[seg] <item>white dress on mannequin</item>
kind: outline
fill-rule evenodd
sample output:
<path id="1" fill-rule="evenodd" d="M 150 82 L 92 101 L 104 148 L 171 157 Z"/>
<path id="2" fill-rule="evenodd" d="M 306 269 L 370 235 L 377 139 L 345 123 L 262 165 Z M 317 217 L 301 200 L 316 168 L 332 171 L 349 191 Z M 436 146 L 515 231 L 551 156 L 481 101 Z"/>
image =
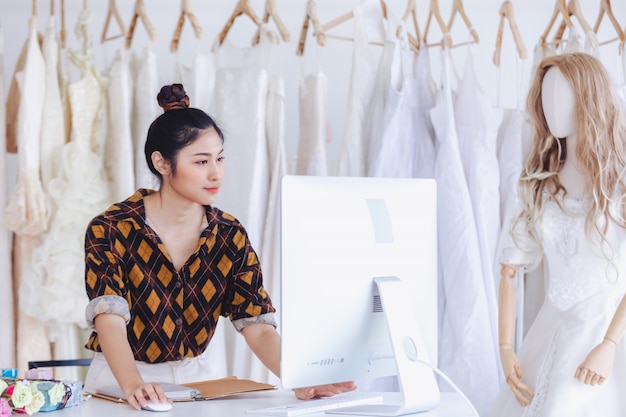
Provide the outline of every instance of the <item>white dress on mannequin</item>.
<path id="1" fill-rule="evenodd" d="M 442 68 L 441 85 L 438 91 L 437 104 L 431 111 L 431 118 L 436 131 L 437 145 L 436 174 L 438 208 L 439 288 L 439 368 L 464 391 L 481 416 L 488 412 L 493 396 L 485 395 L 483 387 L 496 382 L 498 370 L 493 360 L 497 355 L 490 327 L 484 325 L 492 319 L 489 315 L 483 281 L 480 251 L 471 201 L 463 171 L 455 125 L 450 78 L 450 62 L 449 49 L 442 52 Z"/>
<path id="2" fill-rule="evenodd" d="M 626 287 L 626 232 L 612 224 L 609 229 L 608 242 L 615 257 L 611 263 L 598 254 L 598 249 L 590 245 L 585 236 L 584 226 L 585 212 L 583 200 L 567 198 L 561 202 L 571 214 L 563 212 L 554 201 L 547 201 L 542 220 L 535 231 L 542 237 L 544 258 L 548 265 L 546 297 L 517 354 L 523 374 L 523 380 L 534 392 L 533 402 L 525 408 L 520 406 L 507 385 L 502 390 L 493 413 L 494 417 L 537 416 L 546 417 L 581 416 L 623 417 L 626 409 L 626 400 L 623 394 L 623 388 L 626 384 L 626 344 L 620 343 L 616 348 L 614 365 L 610 375 L 600 386 L 586 385 L 573 378 L 576 369 L 597 343 L 601 341 Z M 517 264 L 529 267 L 538 263 L 541 256 L 538 250 L 525 252 L 519 249 L 510 241 L 504 245 L 500 261 L 507 264 Z"/>

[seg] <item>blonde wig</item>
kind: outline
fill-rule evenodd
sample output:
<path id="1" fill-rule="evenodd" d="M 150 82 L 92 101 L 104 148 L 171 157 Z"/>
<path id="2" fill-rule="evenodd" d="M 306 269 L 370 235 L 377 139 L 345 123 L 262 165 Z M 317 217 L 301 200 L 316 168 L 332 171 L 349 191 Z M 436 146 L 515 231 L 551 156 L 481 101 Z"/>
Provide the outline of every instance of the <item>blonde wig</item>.
<path id="1" fill-rule="evenodd" d="M 545 58 L 537 68 L 527 97 L 527 107 L 533 126 L 533 145 L 519 181 L 519 193 L 522 204 L 522 211 L 515 223 L 523 222 L 525 230 L 537 243 L 541 244 L 533 229 L 544 211 L 544 192 L 563 209 L 559 196 L 566 196 L 567 192 L 559 180 L 558 175 L 567 157 L 565 139 L 552 137 L 545 118 L 541 96 L 544 74 L 555 65 L 572 86 L 576 97 L 577 139 L 575 153 L 579 162 L 577 166 L 582 172 L 585 179 L 585 198 L 591 201 L 590 210 L 586 213 L 585 234 L 590 241 L 599 241 L 591 238 L 596 232 L 601 242 L 606 242 L 606 235 L 610 221 L 625 228 L 626 196 L 625 174 L 626 166 L 626 129 L 621 99 L 617 95 L 615 85 L 600 61 L 593 56 L 583 53 L 572 53 Z"/>

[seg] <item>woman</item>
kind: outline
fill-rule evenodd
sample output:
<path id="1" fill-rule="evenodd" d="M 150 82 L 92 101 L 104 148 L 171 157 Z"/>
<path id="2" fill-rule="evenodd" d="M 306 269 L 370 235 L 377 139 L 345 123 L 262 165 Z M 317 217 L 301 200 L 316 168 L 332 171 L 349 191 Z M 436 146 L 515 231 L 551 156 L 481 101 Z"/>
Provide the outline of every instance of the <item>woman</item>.
<path id="1" fill-rule="evenodd" d="M 508 387 L 504 387 L 496 402 L 493 416 L 622 416 L 626 414 L 626 401 L 621 393 L 626 383 L 626 348 L 620 341 L 626 328 L 626 146 L 626 130 L 623 110 L 612 81 L 601 63 L 591 55 L 575 53 L 544 58 L 537 69 L 529 93 L 527 106 L 534 128 L 533 146 L 519 181 L 520 210 L 514 218 L 510 235 L 506 233 L 501 253 L 502 275 L 500 287 L 499 336 L 501 361 Z M 529 271 L 543 259 L 546 265 L 546 296 L 517 353 L 513 349 L 516 305 L 515 282 L 516 272 Z"/>
<path id="2" fill-rule="evenodd" d="M 85 239 L 86 287 L 90 302 L 86 312 L 87 320 L 95 329 L 85 347 L 97 351 L 85 381 L 85 390 L 94 392 L 97 387 L 118 383 L 131 407 L 138 409 L 150 402 L 167 402 L 163 389 L 153 381 L 183 383 L 214 378 L 208 358 L 202 355 L 214 333 L 219 315 L 228 317 L 260 360 L 278 377 L 280 368 L 280 341 L 273 315 L 275 310 L 263 286 L 261 267 L 243 226 L 232 216 L 212 206 L 224 175 L 223 134 L 213 120 L 203 111 L 189 107 L 189 99 L 180 83 L 162 88 L 157 98 L 165 112 L 150 125 L 145 146 L 147 165 L 160 182 L 159 191 L 141 189 L 126 200 L 112 206 L 89 223 Z M 355 389 L 354 383 L 345 383 L 296 390 L 297 397 L 303 399 L 334 394 Z"/>

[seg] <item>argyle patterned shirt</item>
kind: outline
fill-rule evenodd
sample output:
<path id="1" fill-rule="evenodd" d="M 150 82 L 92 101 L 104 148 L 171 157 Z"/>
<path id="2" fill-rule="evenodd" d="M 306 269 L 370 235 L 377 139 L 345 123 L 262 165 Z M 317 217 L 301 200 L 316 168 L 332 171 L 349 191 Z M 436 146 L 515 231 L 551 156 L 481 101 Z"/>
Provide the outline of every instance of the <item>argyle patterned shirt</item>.
<path id="1" fill-rule="evenodd" d="M 176 270 L 159 237 L 147 224 L 143 197 L 153 191 L 140 189 L 128 199 L 112 206 L 89 223 L 85 238 L 85 280 L 87 294 L 90 300 L 86 315 L 89 323 L 100 313 L 114 313 L 126 317 L 128 338 L 135 359 L 149 363 L 156 363 L 198 356 L 204 351 L 215 331 L 219 316 L 229 317 L 233 321 L 252 321 L 256 318 L 270 316 L 275 310 L 263 286 L 261 267 L 244 228 L 234 217 L 214 207 L 206 206 L 208 225 L 200 234 L 198 247 L 180 270 Z M 97 334 L 94 330 L 85 347 L 95 351 L 101 351 Z M 274 322 L 272 317 L 263 322 Z"/>

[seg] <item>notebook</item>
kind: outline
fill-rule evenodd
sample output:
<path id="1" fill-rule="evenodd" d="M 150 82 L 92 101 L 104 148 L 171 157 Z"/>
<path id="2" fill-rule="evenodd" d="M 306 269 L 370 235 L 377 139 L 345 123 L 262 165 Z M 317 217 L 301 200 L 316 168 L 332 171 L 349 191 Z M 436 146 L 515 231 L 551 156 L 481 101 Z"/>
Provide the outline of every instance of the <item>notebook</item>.
<path id="1" fill-rule="evenodd" d="M 180 401 L 206 400 L 233 395 L 241 393 L 276 389 L 275 385 L 268 384 L 244 379 L 239 379 L 234 376 L 218 379 L 185 384 L 159 383 L 163 388 L 168 398 L 175 402 Z M 101 398 L 118 402 L 126 402 L 122 389 L 117 385 L 99 387 L 93 395 Z"/>
<path id="2" fill-rule="evenodd" d="M 168 398 L 174 401 L 191 401 L 202 396 L 199 390 L 176 384 L 159 382 Z M 118 402 L 125 402 L 125 396 L 119 385 L 109 385 L 105 386 L 99 387 L 94 395 Z"/>

